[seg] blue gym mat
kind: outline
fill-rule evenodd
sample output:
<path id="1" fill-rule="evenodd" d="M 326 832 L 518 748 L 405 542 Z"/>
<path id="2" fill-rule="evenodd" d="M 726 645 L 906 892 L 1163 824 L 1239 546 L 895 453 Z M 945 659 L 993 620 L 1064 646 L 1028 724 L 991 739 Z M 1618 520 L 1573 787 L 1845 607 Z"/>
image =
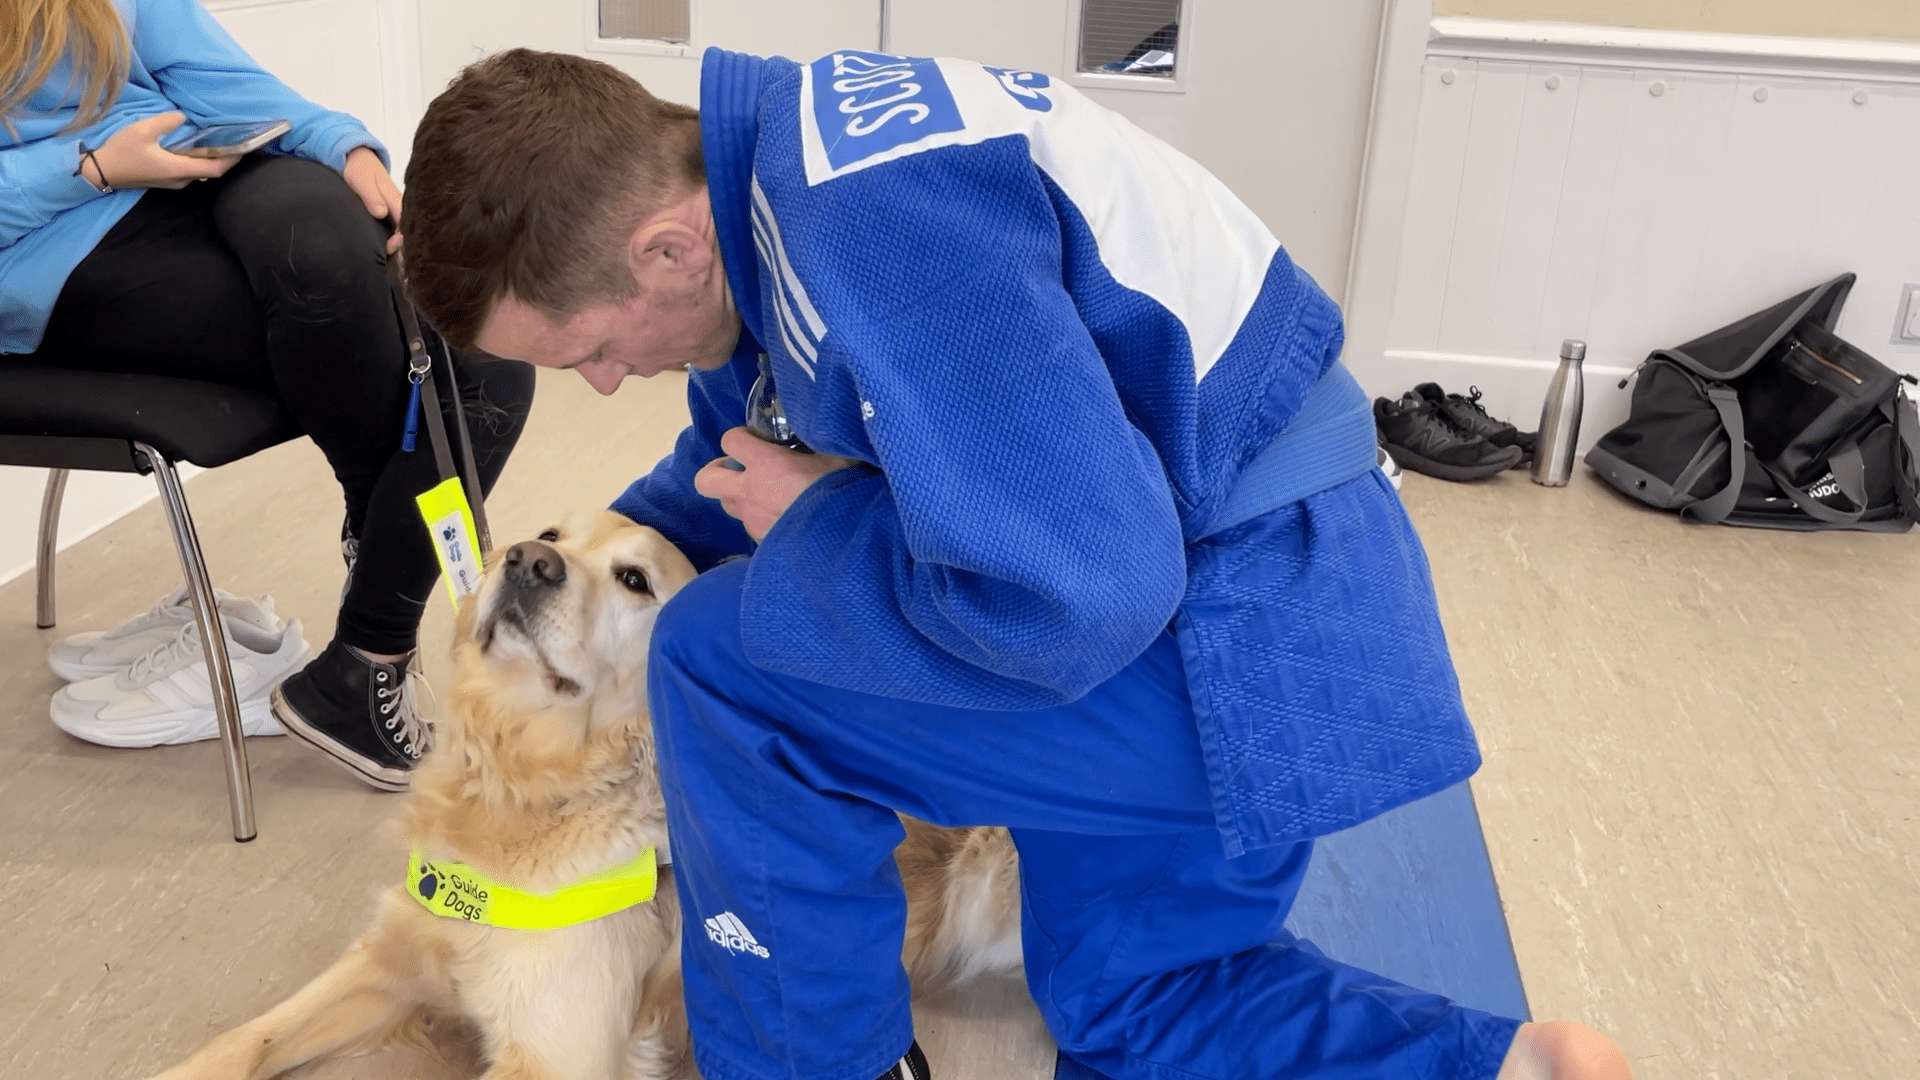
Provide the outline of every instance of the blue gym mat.
<path id="1" fill-rule="evenodd" d="M 1289 933 L 1310 940 L 1328 956 L 1418 988 L 1443 994 L 1466 1006 L 1528 1021 L 1531 1017 L 1471 791 L 1465 782 L 1318 841 L 1302 890 L 1285 925 Z M 1107 1080 L 1064 1056 L 1056 1067 L 1056 1080 Z"/>

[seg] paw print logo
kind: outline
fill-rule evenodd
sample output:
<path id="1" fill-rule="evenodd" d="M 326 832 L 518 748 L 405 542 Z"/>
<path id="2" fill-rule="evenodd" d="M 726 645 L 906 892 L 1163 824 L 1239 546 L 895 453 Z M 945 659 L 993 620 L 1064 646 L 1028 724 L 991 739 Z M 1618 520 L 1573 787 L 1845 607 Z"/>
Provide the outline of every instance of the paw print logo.
<path id="1" fill-rule="evenodd" d="M 423 863 L 422 868 L 422 875 L 417 884 L 417 890 L 422 899 L 431 900 L 435 895 L 439 886 L 437 870 L 429 863 Z"/>

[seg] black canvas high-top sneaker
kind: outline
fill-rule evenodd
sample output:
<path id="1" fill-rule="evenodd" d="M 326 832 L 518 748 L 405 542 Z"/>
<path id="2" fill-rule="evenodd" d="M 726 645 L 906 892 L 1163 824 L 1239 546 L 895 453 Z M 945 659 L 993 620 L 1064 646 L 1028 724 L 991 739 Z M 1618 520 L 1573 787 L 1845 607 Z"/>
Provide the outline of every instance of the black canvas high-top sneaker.
<path id="1" fill-rule="evenodd" d="M 288 678 L 272 692 L 271 710 L 288 735 L 324 753 L 371 786 L 388 791 L 407 791 L 413 769 L 432 741 L 432 726 L 420 713 L 415 697 L 417 650 L 396 663 L 373 662 L 336 639 L 308 666 Z"/>
<path id="2" fill-rule="evenodd" d="M 916 1040 L 900 1060 L 877 1080 L 930 1080 L 931 1072 L 924 1055 Z"/>

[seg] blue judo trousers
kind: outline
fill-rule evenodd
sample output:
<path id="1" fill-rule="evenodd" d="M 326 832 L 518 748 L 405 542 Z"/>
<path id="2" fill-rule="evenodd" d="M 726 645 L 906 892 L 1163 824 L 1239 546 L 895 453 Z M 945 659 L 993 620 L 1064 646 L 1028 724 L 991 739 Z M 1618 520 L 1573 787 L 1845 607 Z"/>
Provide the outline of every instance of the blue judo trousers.
<path id="1" fill-rule="evenodd" d="M 1121 673 L 1071 705 L 1036 711 L 986 711 L 918 704 L 834 688 L 757 669 L 743 652 L 740 623 L 744 562 L 706 572 L 666 605 L 653 636 L 648 682 L 675 854 L 675 881 L 689 921 L 684 950 L 686 994 L 699 1068 L 709 1080 L 872 1080 L 899 1058 L 913 1038 L 909 987 L 899 959 L 907 910 L 892 851 L 903 835 L 895 810 L 942 825 L 1007 824 L 1022 858 L 1022 927 L 1027 983 L 1063 1053 L 1116 1080 L 1495 1076 L 1518 1025 L 1337 962 L 1281 930 L 1308 864 L 1311 841 L 1224 855 L 1175 633 L 1169 630 Z M 705 934 L 698 913 L 722 913 Z"/>

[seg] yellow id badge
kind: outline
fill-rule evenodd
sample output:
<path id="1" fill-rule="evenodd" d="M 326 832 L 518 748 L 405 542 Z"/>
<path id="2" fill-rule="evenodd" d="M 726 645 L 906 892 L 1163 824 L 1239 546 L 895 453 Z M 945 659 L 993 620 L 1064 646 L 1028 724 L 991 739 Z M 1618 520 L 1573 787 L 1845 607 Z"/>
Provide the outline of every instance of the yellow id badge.
<path id="1" fill-rule="evenodd" d="M 482 560 L 476 541 L 477 532 L 471 510 L 458 477 L 448 479 L 416 498 L 427 526 L 452 603 L 457 608 L 462 598 L 478 590 L 483 572 Z"/>

